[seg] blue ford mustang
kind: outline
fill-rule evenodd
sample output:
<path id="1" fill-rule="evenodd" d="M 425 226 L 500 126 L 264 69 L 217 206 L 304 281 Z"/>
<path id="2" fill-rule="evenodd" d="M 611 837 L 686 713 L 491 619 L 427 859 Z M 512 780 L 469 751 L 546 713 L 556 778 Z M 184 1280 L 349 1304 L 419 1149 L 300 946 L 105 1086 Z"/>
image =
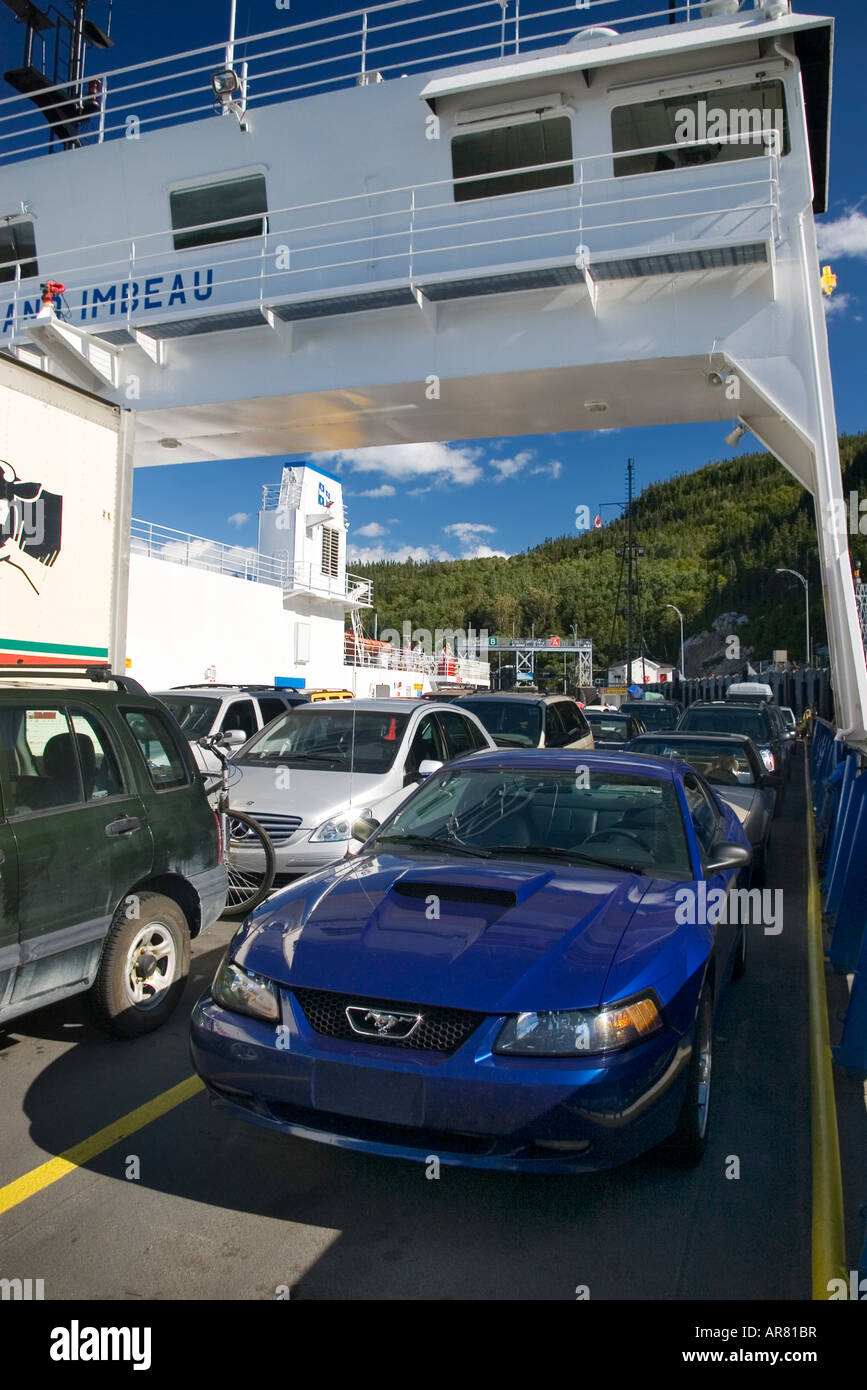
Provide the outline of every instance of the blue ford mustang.
<path id="1" fill-rule="evenodd" d="M 683 763 L 626 753 L 503 750 L 470 754 L 431 776 L 368 840 L 359 854 L 302 879 L 261 906 L 241 927 L 192 1018 L 193 1062 L 218 1106 L 272 1129 L 341 1147 L 423 1161 L 540 1172 L 600 1170 L 623 1162 L 666 1139 L 679 1162 L 697 1163 L 705 1146 L 709 1112 L 713 1023 L 730 977 L 745 966 L 746 929 L 712 906 L 746 880 L 751 852 L 735 815 L 694 770 Z"/>

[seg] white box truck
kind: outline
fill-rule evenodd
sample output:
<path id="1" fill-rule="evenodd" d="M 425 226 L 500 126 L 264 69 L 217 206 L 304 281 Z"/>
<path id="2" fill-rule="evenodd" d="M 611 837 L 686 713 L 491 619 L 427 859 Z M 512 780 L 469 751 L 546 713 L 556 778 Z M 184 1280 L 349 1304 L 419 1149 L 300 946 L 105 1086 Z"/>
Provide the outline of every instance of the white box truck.
<path id="1" fill-rule="evenodd" d="M 132 486 L 133 414 L 11 358 L 0 356 L 0 663 L 1 667 L 103 665 L 120 673 L 124 672 Z"/>

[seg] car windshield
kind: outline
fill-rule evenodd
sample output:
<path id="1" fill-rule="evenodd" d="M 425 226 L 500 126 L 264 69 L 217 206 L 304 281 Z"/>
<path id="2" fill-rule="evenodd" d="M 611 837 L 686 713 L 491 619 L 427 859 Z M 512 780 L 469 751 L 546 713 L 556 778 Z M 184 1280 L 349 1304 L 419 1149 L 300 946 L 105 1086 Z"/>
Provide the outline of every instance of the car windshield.
<path id="1" fill-rule="evenodd" d="M 539 705 L 526 702 L 503 699 L 503 700 L 462 701 L 477 716 L 489 734 L 499 746 L 524 747 L 538 748 L 542 730 L 542 711 Z"/>
<path id="2" fill-rule="evenodd" d="M 769 735 L 769 724 L 766 714 L 760 709 L 755 709 L 721 706 L 709 708 L 691 708 L 686 711 L 678 727 L 680 731 L 687 732 L 697 731 L 719 733 L 735 733 L 750 737 L 758 743 L 767 742 Z"/>
<path id="3" fill-rule="evenodd" d="M 627 715 L 620 715 L 594 712 L 585 710 L 585 713 L 596 740 L 625 743 L 629 737 L 629 721 Z"/>
<path id="4" fill-rule="evenodd" d="M 606 867 L 678 881 L 693 877 L 679 802 L 673 783 L 640 775 L 585 768 L 580 772 L 506 768 L 480 769 L 456 766 L 433 775 L 371 841 L 369 853 L 398 849 L 403 841 L 409 851 L 429 845 L 436 852 L 475 852 L 483 858 L 529 858 Z"/>
<path id="5" fill-rule="evenodd" d="M 195 740 L 209 734 L 220 706 L 221 701 L 217 699 L 163 695 L 159 697 L 172 714 L 189 740 Z"/>
<path id="6" fill-rule="evenodd" d="M 667 703 L 650 702 L 646 704 L 630 705 L 621 707 L 624 713 L 632 714 L 641 721 L 648 730 L 673 730 L 678 722 L 680 711 L 674 706 Z"/>
<path id="7" fill-rule="evenodd" d="M 240 760 L 243 764 L 280 764 L 290 767 L 306 767 L 374 774 L 387 772 L 393 765 L 409 721 L 409 714 L 347 709 L 334 701 L 292 710 L 249 743 Z"/>
<path id="8" fill-rule="evenodd" d="M 630 745 L 630 751 L 686 762 L 703 774 L 707 781 L 722 786 L 752 786 L 756 784 L 752 765 L 746 747 L 721 740 L 707 739 L 698 737 L 689 739 L 667 740 L 663 737 L 658 738 L 642 737 Z"/>

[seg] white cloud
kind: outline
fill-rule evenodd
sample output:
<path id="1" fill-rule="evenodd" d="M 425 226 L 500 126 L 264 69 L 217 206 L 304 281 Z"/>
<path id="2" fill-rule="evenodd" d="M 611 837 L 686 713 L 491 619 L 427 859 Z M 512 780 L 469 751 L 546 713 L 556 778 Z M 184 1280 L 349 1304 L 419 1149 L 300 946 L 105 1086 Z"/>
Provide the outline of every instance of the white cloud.
<path id="1" fill-rule="evenodd" d="M 541 465 L 531 470 L 531 476 L 545 475 L 557 480 L 561 476 L 563 468 L 562 462 L 555 460 Z"/>
<path id="2" fill-rule="evenodd" d="M 843 217 L 829 222 L 817 222 L 817 232 L 820 255 L 825 256 L 837 256 L 867 258 L 867 215 L 856 210 Z"/>
<path id="3" fill-rule="evenodd" d="M 467 543 L 475 539 L 477 535 L 485 533 L 494 535 L 496 528 L 487 524 L 462 522 L 448 525 L 442 529 L 448 534 L 454 535 L 463 543 Z"/>
<path id="4" fill-rule="evenodd" d="M 485 545 L 477 545 L 470 549 L 466 550 L 461 558 L 467 559 L 484 558 L 509 558 L 509 553 L 499 550 L 495 550 Z"/>
<path id="5" fill-rule="evenodd" d="M 853 302 L 852 296 L 846 293 L 835 293 L 829 297 L 823 297 L 823 303 L 826 315 L 828 317 L 845 313 L 849 308 Z"/>
<path id="6" fill-rule="evenodd" d="M 439 484 L 469 485 L 478 481 L 483 474 L 478 462 L 483 449 L 464 446 L 460 447 L 438 442 L 430 442 L 345 450 L 318 456 L 322 461 L 329 460 L 339 468 L 346 465 L 355 473 L 380 472 L 399 481 L 417 478 L 428 478 Z"/>
<path id="7" fill-rule="evenodd" d="M 160 547 L 154 548 L 149 552 L 155 556 L 182 563 L 194 568 L 208 569 L 223 573 L 245 575 L 256 573 L 259 558 L 254 547 L 226 546 L 209 540 L 194 538 L 188 542 L 183 540 L 170 541 Z M 266 568 L 273 563 L 266 558 L 265 563 Z"/>
<path id="8" fill-rule="evenodd" d="M 245 525 L 251 518 L 251 514 L 240 511 L 229 516 L 227 519 L 229 525 L 239 528 Z"/>
<path id="9" fill-rule="evenodd" d="M 374 538 L 382 536 L 386 534 L 386 528 L 375 522 L 371 522 L 365 526 L 357 529 L 353 534 L 369 538 Z"/>
<path id="10" fill-rule="evenodd" d="M 523 451 L 510 458 L 496 459 L 491 460 L 491 466 L 498 476 L 493 481 L 501 482 L 518 474 L 532 461 L 535 454 L 531 451 Z"/>
<path id="11" fill-rule="evenodd" d="M 354 564 L 365 565 L 383 561 L 405 562 L 410 559 L 420 563 L 432 561 L 446 561 L 455 559 L 455 556 L 437 547 L 428 547 L 404 545 L 391 550 L 383 546 L 357 547 L 350 543 L 347 548 L 347 560 Z"/>
<path id="12" fill-rule="evenodd" d="M 384 484 L 377 488 L 364 491 L 354 495 L 361 497 L 374 499 L 390 497 L 395 495 L 396 491 L 395 487 L 389 484 Z"/>

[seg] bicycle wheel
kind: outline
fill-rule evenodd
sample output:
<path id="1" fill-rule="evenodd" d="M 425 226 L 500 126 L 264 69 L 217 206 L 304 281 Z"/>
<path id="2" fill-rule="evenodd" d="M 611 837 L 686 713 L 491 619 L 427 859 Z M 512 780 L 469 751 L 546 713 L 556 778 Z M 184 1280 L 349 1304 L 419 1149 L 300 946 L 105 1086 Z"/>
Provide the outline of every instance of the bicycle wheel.
<path id="1" fill-rule="evenodd" d="M 251 816 L 230 809 L 228 813 L 229 841 L 227 858 L 228 892 L 224 916 L 239 917 L 247 914 L 267 897 L 273 884 L 276 860 L 273 846 L 265 830 Z"/>

